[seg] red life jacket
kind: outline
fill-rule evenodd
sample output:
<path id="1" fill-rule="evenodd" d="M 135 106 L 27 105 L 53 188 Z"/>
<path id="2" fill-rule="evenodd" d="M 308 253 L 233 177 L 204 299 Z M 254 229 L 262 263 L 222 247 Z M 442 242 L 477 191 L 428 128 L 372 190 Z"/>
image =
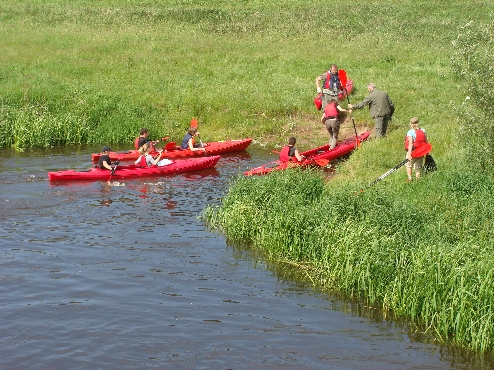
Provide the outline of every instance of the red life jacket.
<path id="1" fill-rule="evenodd" d="M 147 163 L 145 155 L 141 155 L 136 162 L 136 165 L 143 167 L 147 167 Z"/>
<path id="2" fill-rule="evenodd" d="M 135 140 L 135 141 L 134 145 L 136 150 L 138 149 L 138 144 L 141 137 L 139 135 Z"/>
<path id="3" fill-rule="evenodd" d="M 326 120 L 329 117 L 337 117 L 339 116 L 339 112 L 336 106 L 336 104 L 327 104 L 324 111 L 324 116 Z"/>
<path id="4" fill-rule="evenodd" d="M 280 161 L 284 162 L 288 162 L 290 159 L 289 153 L 290 149 L 290 146 L 286 145 L 288 146 L 283 147 L 283 148 L 280 153 Z"/>
<path id="5" fill-rule="evenodd" d="M 420 128 L 419 128 L 415 130 L 415 138 L 413 141 L 413 146 L 412 150 L 416 149 L 417 148 L 426 143 L 427 143 L 427 140 L 425 132 Z M 408 150 L 409 143 L 408 140 L 408 136 L 405 136 L 405 139 L 404 144 L 405 150 Z"/>
<path id="6" fill-rule="evenodd" d="M 323 101 L 322 100 L 323 94 L 321 93 L 317 95 L 314 100 L 314 103 L 317 109 L 317 110 L 321 110 Z"/>

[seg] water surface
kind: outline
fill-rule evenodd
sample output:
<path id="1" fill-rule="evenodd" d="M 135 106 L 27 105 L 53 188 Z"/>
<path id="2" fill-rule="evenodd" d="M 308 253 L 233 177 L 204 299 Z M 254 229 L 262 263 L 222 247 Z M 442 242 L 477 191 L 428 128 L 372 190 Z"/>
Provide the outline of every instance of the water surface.
<path id="1" fill-rule="evenodd" d="M 358 305 L 315 292 L 311 288 L 282 277 L 247 250 L 228 245 L 222 235 L 208 231 L 196 217 L 207 204 L 219 204 L 232 176 L 249 168 L 274 159 L 272 154 L 256 149 L 222 158 L 216 169 L 168 177 L 141 179 L 117 183 L 92 182 L 52 184 L 47 181 L 47 171 L 71 168 L 84 169 L 90 166 L 90 153 L 100 148 L 84 147 L 53 150 L 36 150 L 17 154 L 7 150 L 0 151 L 0 369 L 379 369 L 463 369 L 488 368 L 490 363 L 475 363 L 472 359 L 455 355 L 448 349 L 419 341 L 408 334 L 405 326 L 384 321 L 380 315 L 363 314 Z"/>

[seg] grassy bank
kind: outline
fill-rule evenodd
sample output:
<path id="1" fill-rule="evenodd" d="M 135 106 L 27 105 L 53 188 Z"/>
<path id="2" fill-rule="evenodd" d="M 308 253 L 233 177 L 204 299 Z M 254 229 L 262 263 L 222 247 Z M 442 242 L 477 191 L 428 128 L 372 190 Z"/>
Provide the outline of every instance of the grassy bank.
<path id="1" fill-rule="evenodd" d="M 404 171 L 396 173 L 361 192 L 379 173 L 403 160 L 402 140 L 396 131 L 383 140 L 367 143 L 352 155 L 351 160 L 338 168 L 339 175 L 327 182 L 319 172 L 298 172 L 276 173 L 264 178 L 240 178 L 235 181 L 219 208 L 209 207 L 202 214 L 211 226 L 224 230 L 232 242 L 249 242 L 272 259 L 286 261 L 303 268 L 312 283 L 324 289 L 341 291 L 402 318 L 410 319 L 419 331 L 431 333 L 442 343 L 452 343 L 474 351 L 492 353 L 494 346 L 494 284 L 493 279 L 494 263 L 492 259 L 494 235 L 493 204 L 494 177 L 492 172 L 494 129 L 494 97 L 492 90 L 494 75 L 491 64 L 494 54 L 493 21 L 480 25 L 463 27 L 451 45 L 451 69 L 456 76 L 452 79 L 464 93 L 464 99 L 450 105 L 457 117 L 454 121 L 455 126 L 435 127 L 443 140 L 432 138 L 433 143 L 439 142 L 440 170 L 411 183 L 404 183 Z M 455 140 L 446 134 L 446 127 Z"/>
<path id="2" fill-rule="evenodd" d="M 399 317 L 411 319 L 417 330 L 434 334 L 441 343 L 453 342 L 463 347 L 478 351 L 492 351 L 494 336 L 494 282 L 493 277 L 494 263 L 492 259 L 494 234 L 492 221 L 494 205 L 491 194 L 494 190 L 493 177 L 481 173 L 449 168 L 411 184 L 404 183 L 403 176 L 392 184 L 384 182 L 361 193 L 358 185 L 331 181 L 326 185 L 320 173 L 289 171 L 260 178 L 239 178 L 231 188 L 220 208 L 208 207 L 202 215 L 212 227 L 222 229 L 233 243 L 250 243 L 270 259 L 287 261 L 304 269 L 311 283 L 322 289 L 343 292 Z"/>

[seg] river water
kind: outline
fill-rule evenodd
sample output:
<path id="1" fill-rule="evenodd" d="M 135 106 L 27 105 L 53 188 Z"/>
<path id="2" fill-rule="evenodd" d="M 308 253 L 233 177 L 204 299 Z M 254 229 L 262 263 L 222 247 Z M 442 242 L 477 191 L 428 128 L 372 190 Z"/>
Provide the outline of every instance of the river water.
<path id="1" fill-rule="evenodd" d="M 19 154 L 6 149 L 0 152 L 0 369 L 380 369 L 471 369 L 490 368 L 490 363 L 476 362 L 449 349 L 421 341 L 409 335 L 406 326 L 384 321 L 379 314 L 369 314 L 355 303 L 345 302 L 313 290 L 305 285 L 283 277 L 246 249 L 228 244 L 222 235 L 210 232 L 196 217 L 207 204 L 219 204 L 232 176 L 249 168 L 273 159 L 273 154 L 254 148 L 222 158 L 215 169 L 168 177 L 141 179 L 118 183 L 88 182 L 52 185 L 47 179 L 47 171 L 71 168 L 84 169 L 90 166 L 90 152 L 99 151 L 99 146 L 31 151 Z"/>

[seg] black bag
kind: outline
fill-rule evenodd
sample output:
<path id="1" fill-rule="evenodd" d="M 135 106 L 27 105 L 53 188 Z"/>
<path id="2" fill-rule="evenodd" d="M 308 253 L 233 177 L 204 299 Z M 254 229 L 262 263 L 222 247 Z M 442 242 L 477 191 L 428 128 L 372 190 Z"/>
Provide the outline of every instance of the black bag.
<path id="1" fill-rule="evenodd" d="M 437 166 L 433 158 L 430 154 L 427 154 L 425 157 L 425 161 L 423 167 L 423 171 L 426 173 L 430 173 L 436 171 L 437 171 Z"/>

